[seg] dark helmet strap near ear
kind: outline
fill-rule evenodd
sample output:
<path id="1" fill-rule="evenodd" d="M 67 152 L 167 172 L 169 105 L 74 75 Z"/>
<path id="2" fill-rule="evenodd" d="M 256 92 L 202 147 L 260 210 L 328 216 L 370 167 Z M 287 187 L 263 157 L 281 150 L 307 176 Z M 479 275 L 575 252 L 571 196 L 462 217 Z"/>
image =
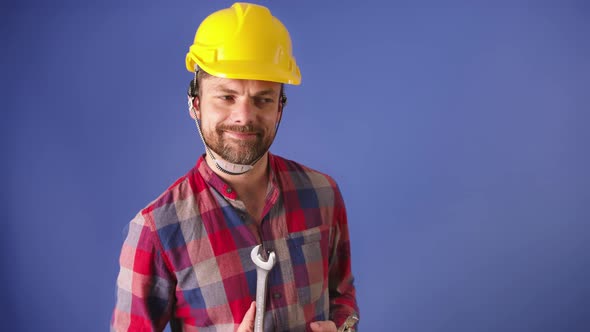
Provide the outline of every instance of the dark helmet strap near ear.
<path id="1" fill-rule="evenodd" d="M 281 110 L 286 106 L 287 102 L 287 97 L 284 91 L 284 86 L 285 85 L 281 84 L 281 87 L 279 99 L 279 105 L 280 109 L 278 110 Z"/>
<path id="2" fill-rule="evenodd" d="M 188 89 L 188 92 L 187 92 L 190 97 L 194 97 L 198 96 L 199 90 L 198 82 L 197 79 L 198 69 L 196 69 L 194 73 L 194 78 L 190 81 Z"/>
<path id="3" fill-rule="evenodd" d="M 287 102 L 287 97 L 284 93 L 282 90 L 279 98 L 279 102 L 282 109 L 283 108 L 286 106 Z"/>

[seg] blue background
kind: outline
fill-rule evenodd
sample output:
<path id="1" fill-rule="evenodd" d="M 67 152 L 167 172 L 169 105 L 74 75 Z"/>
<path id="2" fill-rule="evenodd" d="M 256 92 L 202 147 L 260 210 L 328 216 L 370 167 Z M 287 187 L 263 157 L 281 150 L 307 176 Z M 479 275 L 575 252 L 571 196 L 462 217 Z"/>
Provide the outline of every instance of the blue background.
<path id="1" fill-rule="evenodd" d="M 370 1 L 262 1 L 288 26 L 303 77 L 302 86 L 287 88 L 289 102 L 273 152 L 330 174 L 339 182 L 347 203 L 353 250 L 353 263 L 364 331 L 590 331 L 590 133 L 590 6 L 587 1 L 506 2 Z M 199 22 L 212 12 L 231 5 L 231 1 L 4 1 L 0 7 L 2 119 L 1 261 L 0 328 L 5 331 L 106 331 L 114 303 L 119 251 L 127 222 L 141 209 L 192 166 L 204 149 L 186 109 L 186 88 L 191 76 L 184 68 L 184 58 Z"/>

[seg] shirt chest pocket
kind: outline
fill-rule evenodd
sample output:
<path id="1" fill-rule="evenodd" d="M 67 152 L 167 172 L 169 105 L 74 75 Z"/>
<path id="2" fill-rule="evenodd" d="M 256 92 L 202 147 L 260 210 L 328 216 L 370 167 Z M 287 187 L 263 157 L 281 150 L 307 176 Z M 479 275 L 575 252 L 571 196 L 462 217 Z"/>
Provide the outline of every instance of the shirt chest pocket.
<path id="1" fill-rule="evenodd" d="M 327 286 L 328 258 L 328 246 L 329 228 L 325 225 L 302 231 L 289 234 L 287 241 L 289 250 L 297 293 L 299 303 L 303 305 L 316 302 L 326 290 Z"/>

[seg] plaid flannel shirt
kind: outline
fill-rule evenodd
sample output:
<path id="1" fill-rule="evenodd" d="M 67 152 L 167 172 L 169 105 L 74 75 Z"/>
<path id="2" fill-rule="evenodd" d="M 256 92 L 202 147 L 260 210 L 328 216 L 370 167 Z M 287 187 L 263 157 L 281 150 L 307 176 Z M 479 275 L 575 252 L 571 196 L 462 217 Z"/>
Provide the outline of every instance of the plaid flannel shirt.
<path id="1" fill-rule="evenodd" d="M 251 249 L 262 242 L 264 249 L 275 251 L 276 263 L 268 276 L 265 321 L 265 331 L 310 331 L 309 324 L 314 321 L 331 319 L 340 327 L 351 313 L 358 313 L 351 270 L 349 237 L 345 207 L 339 189 L 331 177 L 269 153 L 269 182 L 262 221 L 259 225 L 250 218 L 242 201 L 238 200 L 237 193 L 210 169 L 202 156 L 196 166 L 138 214 L 129 224 L 128 233 L 121 250 L 119 275 L 117 281 L 117 300 L 111 322 L 111 331 L 162 331 L 169 321 L 173 331 L 236 331 L 256 293 L 256 268 L 250 257 Z"/>

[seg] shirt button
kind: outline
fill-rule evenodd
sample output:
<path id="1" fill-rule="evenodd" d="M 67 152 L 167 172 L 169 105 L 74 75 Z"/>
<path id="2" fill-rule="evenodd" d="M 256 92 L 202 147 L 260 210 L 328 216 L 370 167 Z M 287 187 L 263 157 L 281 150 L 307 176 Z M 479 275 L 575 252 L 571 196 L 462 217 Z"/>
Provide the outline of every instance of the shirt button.
<path id="1" fill-rule="evenodd" d="M 273 296 L 274 299 L 280 299 L 282 297 L 281 293 L 274 293 Z"/>
<path id="2" fill-rule="evenodd" d="M 226 188 L 226 193 L 231 194 L 232 193 L 232 189 L 229 187 Z"/>

